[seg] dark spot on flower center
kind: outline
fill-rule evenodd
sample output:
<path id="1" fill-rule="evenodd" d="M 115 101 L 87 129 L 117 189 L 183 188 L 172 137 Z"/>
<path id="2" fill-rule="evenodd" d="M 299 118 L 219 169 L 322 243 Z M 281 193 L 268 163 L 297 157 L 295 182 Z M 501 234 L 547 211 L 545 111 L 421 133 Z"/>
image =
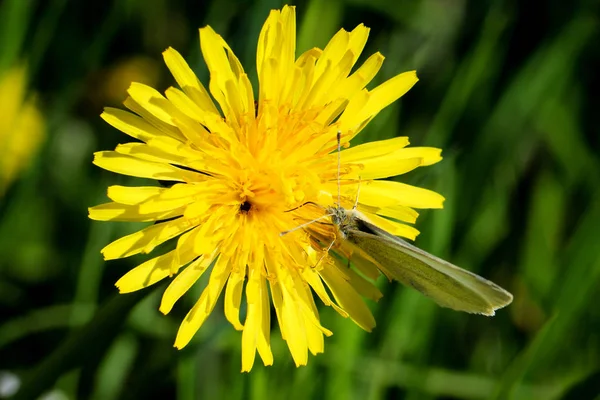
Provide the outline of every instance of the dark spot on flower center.
<path id="1" fill-rule="evenodd" d="M 250 202 L 246 201 L 245 201 L 241 204 L 240 205 L 240 212 L 245 213 L 247 213 L 252 208 L 252 204 Z"/>

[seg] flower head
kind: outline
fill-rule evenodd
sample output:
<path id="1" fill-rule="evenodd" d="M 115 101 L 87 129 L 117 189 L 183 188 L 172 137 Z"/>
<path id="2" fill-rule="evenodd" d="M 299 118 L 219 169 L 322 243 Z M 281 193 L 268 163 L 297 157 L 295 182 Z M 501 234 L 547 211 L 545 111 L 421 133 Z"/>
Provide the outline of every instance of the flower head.
<path id="1" fill-rule="evenodd" d="M 0 74 L 0 109 L 2 113 L 0 120 L 0 147 L 2 151 L 2 157 L 0 157 L 0 197 L 8 186 L 28 164 L 44 138 L 43 119 L 32 98 L 26 98 L 27 75 L 25 67 L 17 67 Z"/>
<path id="2" fill-rule="evenodd" d="M 401 221 L 413 223 L 418 215 L 414 208 L 440 208 L 444 199 L 436 193 L 397 182 L 376 180 L 400 174 L 441 160 L 439 149 L 406 147 L 409 141 L 404 137 L 355 146 L 341 152 L 341 167 L 338 173 L 337 132 L 341 132 L 341 143 L 346 147 L 377 113 L 408 91 L 417 81 L 415 71 L 400 74 L 370 91 L 365 88 L 381 67 L 384 57 L 377 52 L 352 72 L 370 31 L 361 24 L 350 32 L 341 29 L 323 50 L 314 48 L 295 58 L 295 9 L 288 6 L 271 12 L 261 32 L 257 48 L 258 94 L 254 92 L 246 73 L 226 42 L 209 27 L 200 29 L 201 50 L 211 75 L 208 92 L 177 51 L 169 48 L 162 54 L 180 89 L 168 88 L 164 96 L 150 87 L 133 82 L 124 105 L 134 113 L 109 108 L 101 115 L 108 123 L 139 141 L 118 145 L 116 150 L 96 153 L 94 163 L 102 168 L 130 176 L 178 182 L 170 187 L 109 187 L 108 196 L 113 202 L 90 208 L 90 219 L 157 222 L 151 226 L 113 242 L 101 251 L 107 260 L 150 252 L 158 245 L 177 236 L 176 249 L 146 261 L 123 276 L 116 284 L 122 293 L 139 290 L 166 278 L 172 280 L 163 295 L 160 310 L 167 314 L 176 302 L 203 274 L 210 274 L 206 288 L 181 325 L 174 344 L 178 349 L 186 346 L 211 312 L 224 289 L 225 318 L 242 334 L 242 371 L 250 371 L 257 351 L 267 366 L 273 362 L 270 346 L 270 303 L 274 306 L 281 332 L 297 365 L 307 364 L 308 351 L 314 354 L 324 351 L 324 337 L 332 333 L 321 325 L 313 294 L 368 331 L 376 324 L 362 297 L 376 300 L 382 295 L 371 282 L 380 274 L 376 266 L 365 261 L 352 270 L 326 254 L 321 238 L 335 237 L 335 231 L 326 219 L 306 229 L 292 229 L 324 215 L 324 208 L 337 202 L 339 173 L 342 205 L 352 208 L 360 185 L 358 209 L 378 225 L 394 234 L 414 239 L 419 231 Z M 243 294 L 246 305 L 242 323 L 240 312 Z"/>

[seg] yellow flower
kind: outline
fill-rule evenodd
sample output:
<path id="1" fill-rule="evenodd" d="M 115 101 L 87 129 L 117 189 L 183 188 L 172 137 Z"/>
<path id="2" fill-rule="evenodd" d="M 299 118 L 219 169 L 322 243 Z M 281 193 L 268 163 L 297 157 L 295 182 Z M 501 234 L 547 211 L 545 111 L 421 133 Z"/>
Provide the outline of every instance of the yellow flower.
<path id="1" fill-rule="evenodd" d="M 415 71 L 400 74 L 370 91 L 365 88 L 381 67 L 384 57 L 377 52 L 351 73 L 370 32 L 362 23 L 350 32 L 341 29 L 323 50 L 314 48 L 295 58 L 295 8 L 287 6 L 271 12 L 260 34 L 257 52 L 257 68 L 260 85 L 256 97 L 247 75 L 226 42 L 209 27 L 200 29 L 201 50 L 210 72 L 209 90 L 218 107 L 178 52 L 170 48 L 162 54 L 179 87 L 166 89 L 166 98 L 152 88 L 133 82 L 124 105 L 134 113 L 108 108 L 101 116 L 111 125 L 140 141 L 117 146 L 116 150 L 96 153 L 94 164 L 111 171 L 138 177 L 179 182 L 169 188 L 111 186 L 107 195 L 113 202 L 90 208 L 90 218 L 98 220 L 157 221 L 154 225 L 113 242 L 101 251 L 107 260 L 150 252 L 158 245 L 177 236 L 176 249 L 141 264 L 121 278 L 116 285 L 122 293 L 139 290 L 166 278 L 173 278 L 163 295 L 160 310 L 166 315 L 182 295 L 205 273 L 210 275 L 206 288 L 181 325 L 174 344 L 178 349 L 186 346 L 211 312 L 224 288 L 225 317 L 242 335 L 242 372 L 251 370 L 257 350 L 266 366 L 274 362 L 270 347 L 270 301 L 274 306 L 279 325 L 296 365 L 305 365 L 309 354 L 324 352 L 324 336 L 332 333 L 321 325 L 313 294 L 364 329 L 371 330 L 376 324 L 362 297 L 377 299 L 382 295 L 372 283 L 379 273 L 374 264 L 359 265 L 360 273 L 325 255 L 322 244 L 305 230 L 292 228 L 323 215 L 323 207 L 337 202 L 337 131 L 345 147 L 381 110 L 407 92 L 417 81 Z M 407 147 L 408 139 L 398 138 L 357 146 L 341 152 L 342 205 L 352 207 L 360 181 L 359 210 L 381 227 L 397 235 L 414 238 L 419 231 L 398 221 L 413 223 L 418 215 L 414 208 L 442 208 L 443 196 L 398 182 L 374 180 L 394 176 L 441 160 L 439 149 Z M 322 236 L 333 237 L 335 232 L 325 219 L 310 228 Z M 243 293 L 246 302 L 244 323 L 239 319 Z"/>
<path id="2" fill-rule="evenodd" d="M 2 157 L 0 157 L 0 197 L 8 187 L 8 186 L 28 164 L 44 138 L 43 119 L 35 104 L 34 100 L 25 98 L 27 79 L 26 68 L 13 68 L 0 76 L 0 109 L 2 113 L 0 120 L 0 149 L 2 149 Z"/>

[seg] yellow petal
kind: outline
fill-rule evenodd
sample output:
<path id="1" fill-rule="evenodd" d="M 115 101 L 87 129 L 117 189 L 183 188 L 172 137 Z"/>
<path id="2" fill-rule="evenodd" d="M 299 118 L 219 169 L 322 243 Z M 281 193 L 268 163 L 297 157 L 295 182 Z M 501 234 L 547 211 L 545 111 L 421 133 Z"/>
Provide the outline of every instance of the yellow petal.
<path id="1" fill-rule="evenodd" d="M 242 334 L 242 365 L 241 372 L 248 372 L 251 370 L 254 363 L 256 352 L 256 345 L 257 325 L 256 306 L 248 304 L 247 314 Z"/>
<path id="2" fill-rule="evenodd" d="M 164 180 L 186 182 L 197 182 L 206 179 L 200 174 L 195 172 L 182 169 L 166 164 L 147 161 L 134 157 L 117 153 L 113 151 L 104 151 L 94 153 L 94 164 L 100 167 L 110 171 L 126 175 L 159 180 Z"/>
<path id="3" fill-rule="evenodd" d="M 421 158 L 398 159 L 392 155 L 395 153 L 391 153 L 378 157 L 374 157 L 354 163 L 349 163 L 348 165 L 353 167 L 350 172 L 343 175 L 343 178 L 348 179 L 354 179 L 367 180 L 385 178 L 400 175 L 409 172 L 422 165 L 423 161 Z"/>
<path id="4" fill-rule="evenodd" d="M 367 41 L 369 35 L 370 29 L 366 27 L 361 23 L 354 28 L 349 34 L 349 42 L 348 46 L 351 51 L 355 54 L 354 64 L 362 52 Z"/>
<path id="5" fill-rule="evenodd" d="M 380 208 L 375 206 L 367 206 L 362 204 L 362 198 L 359 206 L 359 210 L 379 215 L 396 219 L 402 221 L 410 223 L 415 223 L 419 214 L 413 209 L 409 207 L 398 205 Z"/>
<path id="6" fill-rule="evenodd" d="M 327 126 L 331 124 L 335 118 L 336 118 L 342 113 L 348 103 L 347 99 L 339 98 L 334 100 L 328 104 L 320 111 L 318 116 L 314 119 L 315 123 L 322 124 L 323 126 Z"/>
<path id="7" fill-rule="evenodd" d="M 188 205 L 194 201 L 193 198 L 187 197 L 180 197 L 182 198 L 169 199 L 165 199 L 155 198 L 151 199 L 146 202 L 139 205 L 139 209 L 141 213 L 151 214 L 152 213 L 165 212 L 169 210 L 181 210 L 182 208 L 186 209 Z M 185 210 L 184 215 L 184 219 L 188 220 L 192 218 L 185 217 Z"/>
<path id="8" fill-rule="evenodd" d="M 159 310 L 164 314 L 168 314 L 176 302 L 184 295 L 209 267 L 212 261 L 212 257 L 200 257 L 191 263 L 180 273 L 172 281 L 163 294 Z"/>
<path id="9" fill-rule="evenodd" d="M 286 330 L 283 324 L 283 314 L 282 310 L 283 306 L 283 295 L 279 283 L 275 281 L 271 281 L 269 284 L 271 295 L 277 318 L 280 328 L 282 339 L 287 342 Z M 267 256 L 266 260 L 267 266 L 270 262 L 270 258 Z M 269 268 L 269 271 L 273 271 L 273 268 Z"/>
<path id="10" fill-rule="evenodd" d="M 324 337 L 322 331 L 316 326 L 311 323 L 310 318 L 307 318 L 306 315 L 304 317 L 305 321 L 304 325 L 306 329 L 307 346 L 312 355 L 316 355 L 324 352 Z"/>
<path id="11" fill-rule="evenodd" d="M 319 297 L 326 306 L 330 306 L 332 303 L 330 298 L 318 274 L 314 269 L 310 268 L 305 268 L 302 272 L 303 277 Z"/>
<path id="12" fill-rule="evenodd" d="M 135 254 L 142 253 L 149 253 L 157 246 L 165 241 L 177 236 L 193 227 L 188 220 L 182 218 L 155 224 L 139 231 L 121 238 L 104 247 L 101 251 L 106 260 L 128 257 Z"/>
<path id="13" fill-rule="evenodd" d="M 343 276 L 337 268 L 329 264 L 322 269 L 319 273 L 331 291 L 339 305 L 347 312 L 354 322 L 369 333 L 376 325 L 375 320 L 371 312 L 355 289 L 343 278 Z"/>
<path id="14" fill-rule="evenodd" d="M 253 268 L 250 273 L 250 276 L 246 287 L 247 309 L 246 318 L 242 335 L 242 372 L 250 371 L 253 365 L 257 347 L 265 365 L 272 365 L 273 359 L 269 343 L 269 334 L 270 330 L 269 317 L 270 312 L 264 277 L 261 276 L 260 270 Z"/>
<path id="15" fill-rule="evenodd" d="M 289 77 L 293 70 L 295 62 L 296 44 L 296 18 L 295 7 L 286 5 L 282 10 L 280 19 L 282 26 L 282 33 L 281 37 L 282 41 L 281 51 L 279 57 L 282 69 L 280 77 L 284 80 Z"/>
<path id="16" fill-rule="evenodd" d="M 167 99 L 180 111 L 190 118 L 201 124 L 206 125 L 207 118 L 207 113 L 185 93 L 178 89 L 171 87 L 165 91 Z M 198 134 L 199 139 L 205 139 L 200 141 L 200 145 L 208 137 L 208 133 L 205 129 L 201 128 Z"/>
<path id="17" fill-rule="evenodd" d="M 272 102 L 278 105 L 280 93 L 280 82 L 274 77 L 278 69 L 278 60 L 270 58 L 263 63 L 263 67 L 259 76 L 260 85 L 259 88 L 259 105 L 263 106 L 266 101 Z M 259 115 L 262 111 L 259 107 Z"/>
<path id="18" fill-rule="evenodd" d="M 164 123 L 174 127 L 171 119 L 171 115 L 168 109 L 169 101 L 157 91 L 151 87 L 137 82 L 132 82 L 128 90 L 128 93 L 134 101 L 155 117 Z"/>
<path id="19" fill-rule="evenodd" d="M 363 275 L 367 278 L 375 281 L 381 275 L 380 273 L 379 264 L 370 256 L 364 251 L 356 246 L 347 241 L 342 242 L 342 248 L 349 250 L 346 254 L 352 254 L 350 259 L 353 266 Z"/>
<path id="20" fill-rule="evenodd" d="M 278 17 L 280 14 L 280 10 L 271 10 L 266 20 L 261 29 L 259 36 L 257 48 L 256 64 L 257 68 L 258 76 L 261 77 L 262 65 L 266 58 L 270 55 L 271 49 L 274 44 L 272 37 L 274 32 L 276 28 Z"/>
<path id="21" fill-rule="evenodd" d="M 281 82 L 286 84 L 290 82 L 290 75 L 293 74 L 295 59 L 296 33 L 295 7 L 285 6 L 281 11 L 277 10 L 272 10 L 260 33 L 257 51 L 257 69 L 259 78 L 265 77 L 270 80 Z M 265 75 L 263 67 L 272 60 L 277 60 L 277 68 L 274 69 L 274 75 Z M 280 97 L 278 93 L 267 91 L 266 93 L 268 98 L 273 99 Z M 263 86 L 266 82 L 259 80 L 259 86 Z"/>
<path id="22" fill-rule="evenodd" d="M 315 73 L 315 79 L 319 79 L 330 67 L 332 65 L 336 65 L 346 53 L 350 36 L 346 30 L 340 29 L 332 38 L 325 47 L 322 54 L 317 61 Z"/>
<path id="23" fill-rule="evenodd" d="M 397 157 L 398 159 L 419 158 L 423 159 L 423 164 L 420 166 L 428 166 L 436 163 L 442 160 L 441 149 L 428 147 L 410 147 L 408 148 L 404 148 L 393 153 L 392 157 Z"/>
<path id="24" fill-rule="evenodd" d="M 312 48 L 301 54 L 297 59 L 294 66 L 302 68 L 308 63 L 313 65 L 316 61 L 316 60 L 320 58 L 323 52 L 321 49 L 317 48 Z"/>
<path id="25" fill-rule="evenodd" d="M 213 191 L 216 187 L 220 186 L 221 182 L 203 181 L 205 182 L 199 182 L 187 184 L 178 183 L 160 193 L 160 197 L 156 200 L 170 200 L 188 197 L 192 197 L 192 200 L 202 200 L 202 196 Z"/>
<path id="26" fill-rule="evenodd" d="M 313 52 L 306 52 L 307 55 L 300 65 L 297 61 L 296 66 L 300 66 L 301 70 L 301 79 L 295 92 L 294 97 L 292 104 L 294 108 L 298 108 L 302 104 L 303 104 L 306 98 L 310 93 L 314 78 L 315 68 L 317 58 Z M 268 72 L 264 74 L 268 76 Z"/>
<path id="27" fill-rule="evenodd" d="M 269 294 L 266 283 L 265 276 L 260 276 L 260 300 L 261 326 L 258 335 L 257 348 L 265 366 L 272 365 L 273 363 L 273 355 L 270 346 L 270 315 L 271 311 L 269 299 Z"/>
<path id="28" fill-rule="evenodd" d="M 433 191 L 393 181 L 378 180 L 380 181 L 372 181 L 361 184 L 360 195 L 360 201 L 369 204 L 379 204 L 382 208 L 395 205 L 402 205 L 415 208 L 443 208 L 444 197 Z"/>
<path id="29" fill-rule="evenodd" d="M 160 256 L 159 256 L 147 261 L 131 270 L 117 281 L 116 285 L 120 293 L 127 293 L 139 290 L 147 287 L 163 279 L 171 274 L 171 265 L 174 252 L 173 251 Z M 182 260 L 182 266 L 192 260 L 186 260 Z"/>
<path id="30" fill-rule="evenodd" d="M 340 155 L 342 164 L 362 161 L 362 160 L 376 157 L 391 153 L 403 148 L 409 144 L 408 137 L 398 137 L 390 139 L 376 141 L 354 146 L 346 150 L 341 151 Z M 337 157 L 337 151 L 330 154 L 330 157 Z"/>
<path id="31" fill-rule="evenodd" d="M 241 92 L 237 87 L 239 76 L 243 73 L 243 69 L 239 61 L 235 56 L 227 44 L 209 25 L 200 29 L 200 36 L 201 50 L 211 76 L 209 87 L 211 93 L 221 107 L 228 120 L 232 118 L 237 121 L 240 116 L 232 112 L 227 94 L 227 82 L 230 81 L 233 86 L 236 93 Z"/>
<path id="32" fill-rule="evenodd" d="M 150 123 L 154 128 L 161 132 L 161 137 L 171 137 L 183 142 L 185 138 L 181 133 L 176 126 L 172 126 L 164 123 L 150 113 L 137 103 L 130 97 L 127 97 L 123 103 L 127 108 L 142 117 L 146 121 Z"/>
<path id="33" fill-rule="evenodd" d="M 326 290 L 320 277 L 316 271 L 312 269 L 305 269 L 303 272 L 303 276 L 316 294 L 318 295 L 321 300 L 326 306 L 330 306 L 343 317 L 347 319 L 348 314 L 341 308 L 331 300 Z M 379 273 L 377 269 L 375 269 L 375 273 Z"/>
<path id="34" fill-rule="evenodd" d="M 324 339 L 323 334 L 326 330 L 323 329 L 319 322 L 319 315 L 310 289 L 300 281 L 295 281 L 302 284 L 298 289 L 300 296 L 299 302 L 300 301 L 302 305 L 304 324 L 306 335 L 306 341 L 308 349 L 313 355 L 324 352 Z"/>
<path id="35" fill-rule="evenodd" d="M 127 143 L 123 144 L 119 144 L 115 149 L 115 152 L 122 154 L 131 156 L 140 159 L 157 163 L 169 164 L 186 165 L 188 162 L 184 157 L 166 152 L 155 146 L 150 146 L 143 143 Z"/>
<path id="36" fill-rule="evenodd" d="M 256 116 L 256 111 L 254 94 L 253 90 L 252 85 L 246 73 L 240 75 L 238 87 L 240 91 L 241 108 L 243 113 L 241 117 L 242 119 L 247 118 L 250 120 L 254 120 Z"/>
<path id="37" fill-rule="evenodd" d="M 348 277 L 348 281 L 351 287 L 353 287 L 361 296 L 369 299 L 375 301 L 377 301 L 384 296 L 383 295 L 374 283 L 366 279 L 360 275 L 352 269 L 347 269 L 348 266 L 340 265 L 341 268 L 346 268 L 344 271 Z"/>
<path id="38" fill-rule="evenodd" d="M 281 317 L 280 326 L 285 332 L 286 341 L 291 354 L 296 366 L 306 365 L 308 358 L 308 346 L 306 340 L 306 334 L 304 325 L 304 321 L 296 303 L 296 299 L 294 299 L 287 289 L 282 284 L 282 290 L 283 300 L 281 306 Z"/>
<path id="39" fill-rule="evenodd" d="M 189 143 L 185 144 L 172 138 L 166 137 L 162 137 L 160 138 L 152 138 L 147 143 L 149 147 L 156 149 L 152 154 L 156 156 L 160 155 L 167 160 L 177 161 L 178 164 L 184 164 L 190 167 L 197 161 L 203 159 L 203 153 L 190 146 Z"/>
<path id="40" fill-rule="evenodd" d="M 351 132 L 343 137 L 347 141 L 354 137 L 359 131 L 359 127 L 364 123 L 364 119 L 362 117 L 362 110 L 366 107 L 370 100 L 370 94 L 367 89 L 362 89 L 351 98 L 345 110 L 338 120 L 338 129 L 344 134 Z M 331 137 L 331 143 L 335 143 L 335 137 Z"/>
<path id="41" fill-rule="evenodd" d="M 140 211 L 148 213 L 157 212 L 173 209 L 179 209 L 182 207 L 188 208 L 190 204 L 194 204 L 198 199 L 210 192 L 210 186 L 201 184 L 177 184 L 163 192 L 157 197 L 152 198 L 140 205 Z M 184 211 L 185 219 L 191 219 L 200 216 L 200 214 L 192 216 L 186 216 Z M 201 204 L 206 202 L 200 200 Z"/>
<path id="42" fill-rule="evenodd" d="M 132 137 L 145 142 L 151 138 L 165 136 L 161 131 L 138 116 L 130 112 L 114 108 L 106 107 L 101 115 L 101 118 L 114 127 Z"/>
<path id="43" fill-rule="evenodd" d="M 203 113 L 208 113 L 219 114 L 219 113 L 208 93 L 182 56 L 174 49 L 170 47 L 162 53 L 166 64 L 178 84 L 201 111 Z"/>
<path id="44" fill-rule="evenodd" d="M 233 115 L 241 126 L 242 117 L 248 111 L 244 109 L 245 101 L 246 99 L 241 96 L 241 91 L 236 81 L 232 80 L 228 80 L 224 82 L 224 93 L 226 97 L 229 107 Z"/>
<path id="45" fill-rule="evenodd" d="M 350 99 L 361 90 L 373 79 L 380 69 L 383 63 L 384 59 L 383 55 L 378 52 L 369 57 L 364 63 L 341 84 L 336 88 L 334 93 L 333 98 L 340 97 Z"/>
<path id="46" fill-rule="evenodd" d="M 215 264 L 207 286 L 202 293 L 199 299 L 194 306 L 186 316 L 179 328 L 175 342 L 175 347 L 181 349 L 187 345 L 212 311 L 229 276 L 229 272 L 228 259 L 224 257 L 220 257 Z"/>
<path id="47" fill-rule="evenodd" d="M 207 214 L 208 218 L 204 221 L 202 223 L 193 244 L 194 250 L 197 254 L 201 254 L 212 253 L 217 242 L 224 239 L 225 235 L 229 236 L 230 232 L 235 232 L 235 228 L 232 228 L 235 219 L 237 215 L 233 210 L 238 211 L 240 206 L 232 206 L 230 207 L 222 205 L 216 208 L 214 212 Z M 224 226 L 230 228 L 226 230 L 218 229 Z"/>
<path id="48" fill-rule="evenodd" d="M 407 71 L 409 72 L 402 73 L 390 79 L 378 86 L 370 92 L 370 100 L 366 108 L 362 110 L 364 120 L 365 119 L 375 115 L 384 108 L 401 97 L 417 83 L 418 79 L 415 71 Z"/>
<path id="49" fill-rule="evenodd" d="M 419 231 L 413 227 L 408 225 L 403 224 L 383 218 L 375 214 L 369 213 L 364 213 L 372 223 L 391 234 L 396 236 L 400 236 L 408 238 L 414 240 L 419 233 Z"/>
<path id="50" fill-rule="evenodd" d="M 151 198 L 159 195 L 167 189 L 159 187 L 128 187 L 115 185 L 109 187 L 107 193 L 108 197 L 115 202 L 127 205 L 134 205 L 139 204 L 148 200 Z"/>
<path id="51" fill-rule="evenodd" d="M 89 218 L 93 220 L 104 221 L 133 221 L 144 222 L 169 219 L 183 215 L 183 208 L 179 209 L 175 209 L 163 210 L 158 212 L 144 213 L 140 211 L 139 205 L 127 205 L 111 202 L 88 208 Z"/>
<path id="52" fill-rule="evenodd" d="M 184 213 L 184 217 L 190 219 L 204 216 L 209 209 L 213 205 L 209 202 L 205 201 L 195 201 L 195 202 L 187 206 Z"/>
<path id="53" fill-rule="evenodd" d="M 352 138 L 376 115 L 383 109 L 402 96 L 418 81 L 415 71 L 410 71 L 398 75 L 385 82 L 366 94 L 366 89 L 364 89 L 352 98 L 347 109 L 338 121 L 343 132 L 350 131 L 354 132 L 348 138 L 348 140 Z"/>
<path id="54" fill-rule="evenodd" d="M 245 275 L 245 268 L 232 272 L 227 283 L 225 295 L 225 315 L 228 321 L 233 325 L 236 330 L 243 330 L 243 326 L 240 321 L 239 316 L 240 306 L 243 286 Z"/>
<path id="55" fill-rule="evenodd" d="M 331 96 L 334 95 L 337 88 L 347 77 L 352 67 L 354 55 L 351 51 L 347 51 L 340 60 L 339 62 L 334 65 L 328 65 L 323 73 L 319 76 L 314 84 L 312 89 L 304 104 L 305 109 L 313 106 L 322 106 L 337 99 Z"/>

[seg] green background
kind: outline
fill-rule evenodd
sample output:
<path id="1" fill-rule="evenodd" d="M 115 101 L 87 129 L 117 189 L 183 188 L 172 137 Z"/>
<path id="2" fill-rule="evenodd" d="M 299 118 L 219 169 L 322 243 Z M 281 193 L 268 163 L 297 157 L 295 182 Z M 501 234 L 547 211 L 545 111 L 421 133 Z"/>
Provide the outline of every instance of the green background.
<path id="1" fill-rule="evenodd" d="M 371 305 L 379 325 L 370 335 L 329 309 L 321 306 L 322 323 L 335 334 L 325 342 L 325 353 L 311 358 L 307 367 L 296 368 L 276 326 L 272 337 L 275 365 L 265 368 L 258 358 L 251 374 L 241 374 L 240 334 L 225 321 L 220 304 L 189 346 L 179 352 L 172 347 L 178 325 L 203 287 L 197 284 L 166 318 L 157 309 L 163 285 L 132 295 L 117 295 L 113 282 L 145 257 L 104 262 L 99 251 L 105 244 L 144 225 L 88 221 L 87 207 L 105 202 L 107 185 L 136 183 L 132 180 L 92 166 L 92 152 L 111 149 L 128 138 L 98 118 L 103 106 L 118 106 L 128 85 L 108 84 L 113 79 L 127 80 L 122 65 L 139 65 L 131 78 L 149 82 L 161 92 L 174 83 L 160 55 L 168 45 L 180 50 L 206 86 L 209 78 L 199 50 L 197 28 L 209 24 L 226 39 L 254 79 L 256 40 L 269 10 L 283 5 L 275 0 L 139 1 L 4 0 L 0 4 L 0 72 L 21 60 L 27 61 L 31 85 L 47 121 L 47 139 L 31 164 L 0 201 L 0 387 L 14 377 L 21 382 L 20 399 L 50 392 L 53 399 L 206 398 L 251 399 L 382 399 L 595 399 L 600 391 L 600 199 L 599 5 L 597 1 L 334 0 L 297 2 L 298 51 L 323 46 L 340 27 L 351 29 L 361 22 L 372 28 L 365 54 L 381 51 L 387 58 L 375 84 L 405 70 L 416 69 L 421 81 L 405 96 L 380 114 L 359 137 L 361 141 L 409 135 L 412 144 L 444 148 L 444 162 L 406 175 L 401 180 L 438 191 L 447 198 L 444 209 L 420 213 L 418 246 L 497 282 L 515 295 L 514 303 L 491 318 L 453 312 L 396 283 L 379 281 L 385 298 Z"/>

